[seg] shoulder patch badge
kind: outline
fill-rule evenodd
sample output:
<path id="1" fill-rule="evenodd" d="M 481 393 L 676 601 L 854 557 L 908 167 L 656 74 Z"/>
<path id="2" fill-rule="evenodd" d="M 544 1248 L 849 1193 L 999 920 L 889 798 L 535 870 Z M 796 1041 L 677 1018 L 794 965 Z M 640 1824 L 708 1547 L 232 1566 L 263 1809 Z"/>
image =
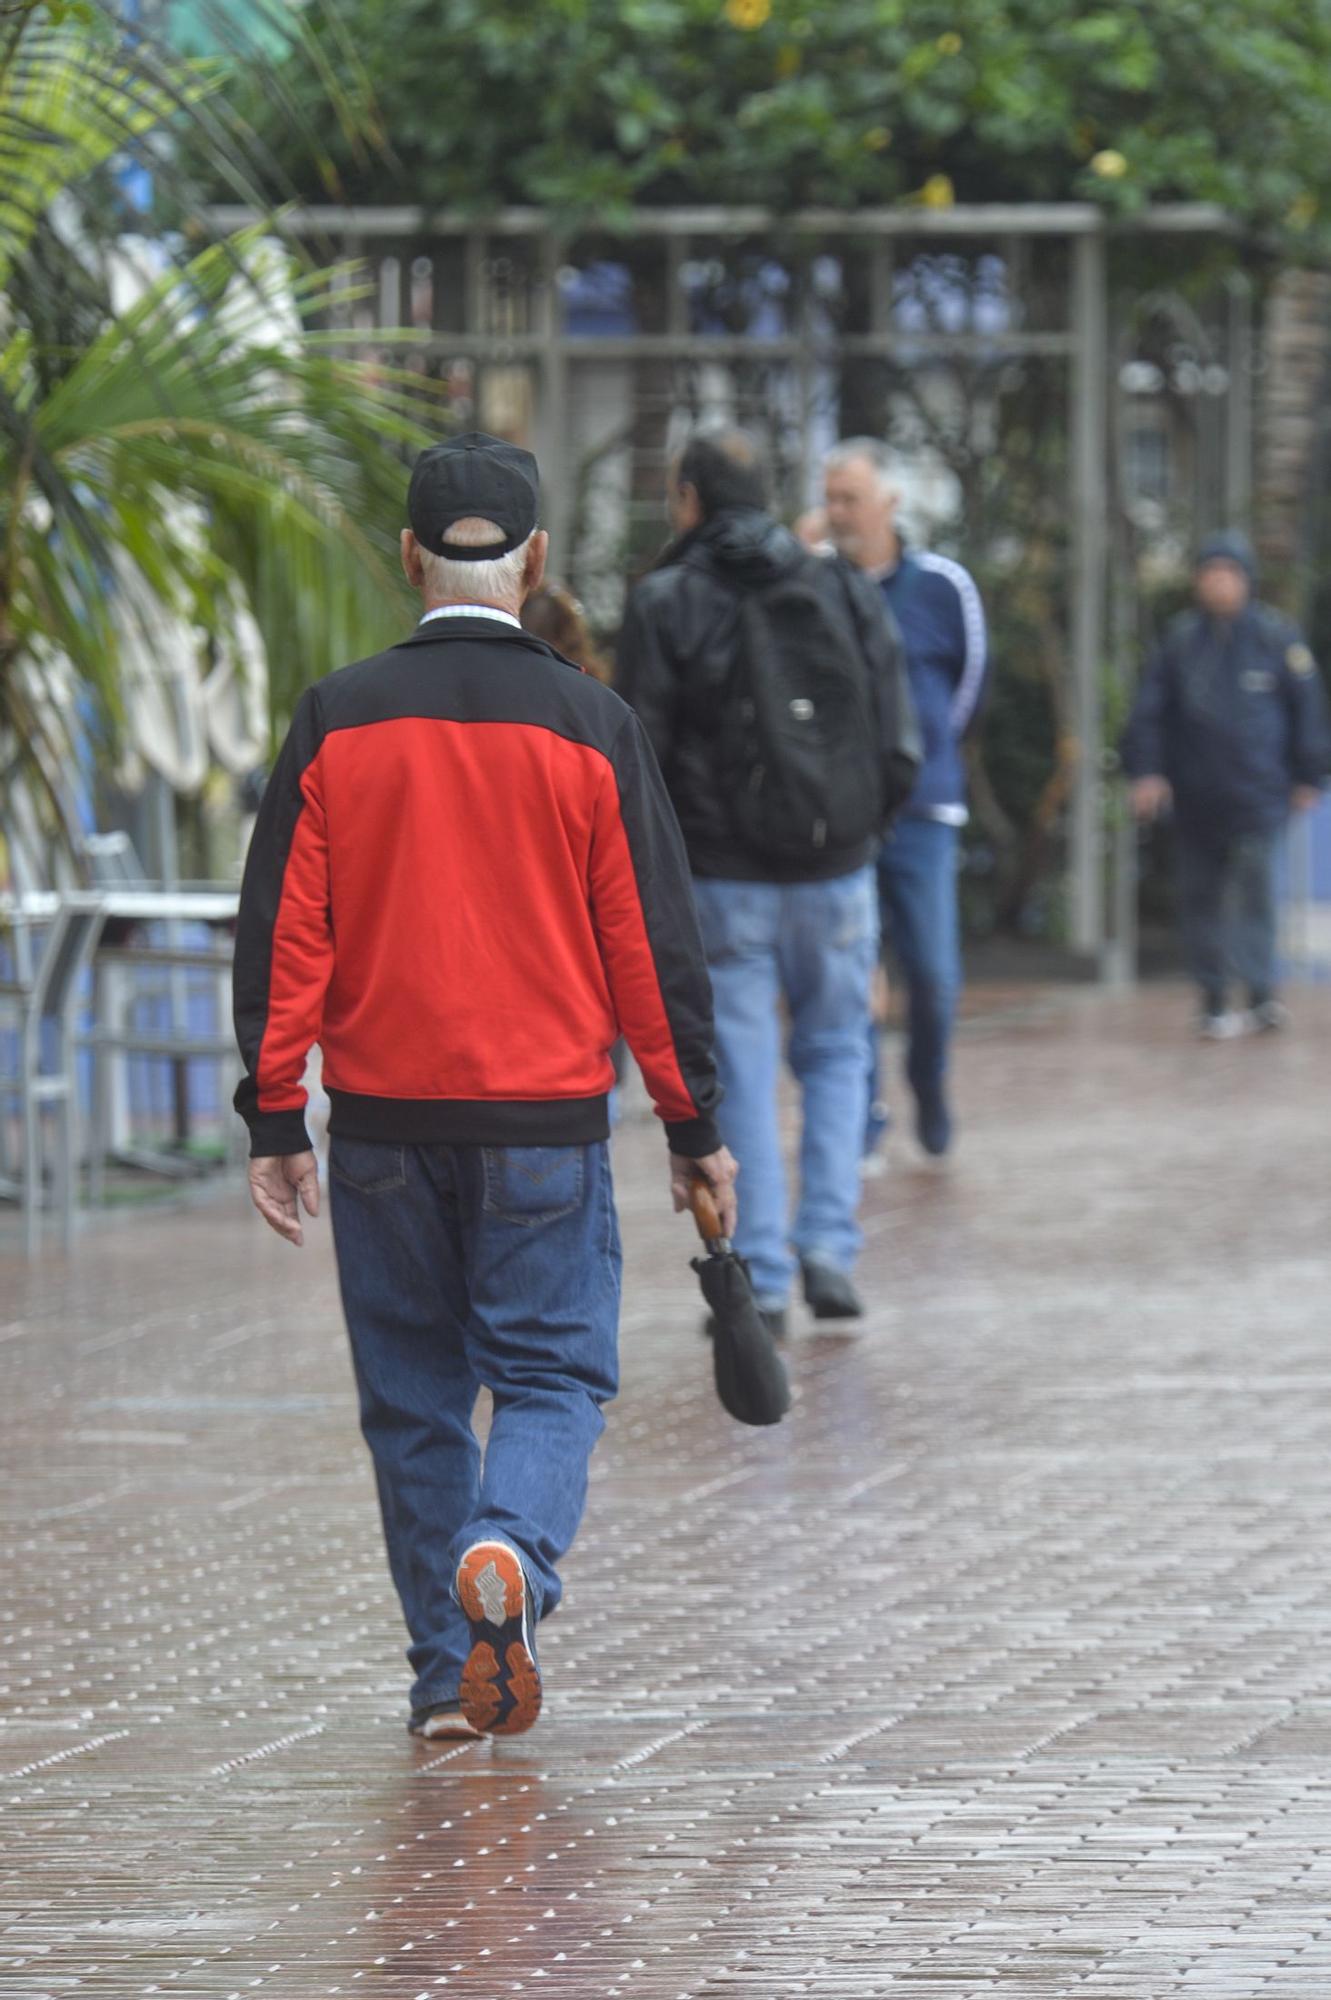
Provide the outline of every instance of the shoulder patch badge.
<path id="1" fill-rule="evenodd" d="M 1291 645 L 1287 650 L 1285 657 L 1287 666 L 1296 676 L 1305 677 L 1313 673 L 1315 662 L 1311 650 L 1302 642 Z"/>

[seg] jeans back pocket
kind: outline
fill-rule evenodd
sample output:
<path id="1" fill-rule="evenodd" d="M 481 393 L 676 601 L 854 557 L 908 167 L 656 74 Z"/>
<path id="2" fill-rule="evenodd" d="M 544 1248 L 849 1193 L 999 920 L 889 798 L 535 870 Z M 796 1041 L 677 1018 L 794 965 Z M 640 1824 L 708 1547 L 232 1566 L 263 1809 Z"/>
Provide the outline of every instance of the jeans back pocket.
<path id="1" fill-rule="evenodd" d="M 405 1147 L 389 1143 L 343 1138 L 333 1135 L 330 1140 L 329 1167 L 332 1177 L 357 1192 L 370 1195 L 386 1193 L 406 1187 Z"/>
<path id="2" fill-rule="evenodd" d="M 580 1146 L 483 1147 L 485 1212 L 518 1226 L 535 1227 L 574 1213 L 584 1201 L 587 1147 Z"/>

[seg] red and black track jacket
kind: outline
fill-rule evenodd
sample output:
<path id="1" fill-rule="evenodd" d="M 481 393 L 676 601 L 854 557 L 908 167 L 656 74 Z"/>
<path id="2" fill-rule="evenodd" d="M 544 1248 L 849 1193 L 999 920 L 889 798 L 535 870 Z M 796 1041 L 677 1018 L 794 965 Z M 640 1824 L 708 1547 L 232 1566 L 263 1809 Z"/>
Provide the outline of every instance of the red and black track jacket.
<path id="1" fill-rule="evenodd" d="M 265 793 L 245 870 L 236 946 L 234 1023 L 247 1072 L 235 1095 L 257 1155 L 293 1154 L 307 1148 L 302 1077 L 310 1046 L 320 1043 L 335 1134 L 397 1143 L 578 1144 L 606 1137 L 611 1047 L 621 1032 L 638 1060 L 674 1151 L 697 1158 L 718 1147 L 711 996 L 681 837 L 651 749 L 636 717 L 614 693 L 505 620 L 468 616 L 430 620 L 389 651 L 338 672 L 303 694 Z"/>

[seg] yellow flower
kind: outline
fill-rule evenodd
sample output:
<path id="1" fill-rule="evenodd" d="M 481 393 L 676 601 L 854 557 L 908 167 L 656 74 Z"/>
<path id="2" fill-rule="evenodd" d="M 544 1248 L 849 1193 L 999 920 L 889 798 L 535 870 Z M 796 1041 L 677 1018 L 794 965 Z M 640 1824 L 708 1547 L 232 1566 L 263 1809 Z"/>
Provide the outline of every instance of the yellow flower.
<path id="1" fill-rule="evenodd" d="M 762 27 L 771 15 L 771 0 L 726 0 L 724 12 L 731 25 L 741 30 L 752 31 Z"/>
<path id="2" fill-rule="evenodd" d="M 963 46 L 963 37 L 955 31 L 946 31 L 938 36 L 936 43 L 936 48 L 941 55 L 950 57 L 960 53 Z"/>
<path id="3" fill-rule="evenodd" d="M 1096 153 L 1089 162 L 1091 170 L 1100 177 L 1108 179 L 1122 178 L 1128 171 L 1128 161 L 1120 151 L 1107 149 Z"/>
<path id="4" fill-rule="evenodd" d="M 936 174 L 929 177 L 920 191 L 920 200 L 924 206 L 937 209 L 949 208 L 954 205 L 955 197 L 954 188 L 951 178 L 944 174 Z"/>
<path id="5" fill-rule="evenodd" d="M 867 151 L 881 151 L 890 146 L 893 134 L 889 127 L 879 126 L 867 130 L 863 136 L 862 144 Z"/>

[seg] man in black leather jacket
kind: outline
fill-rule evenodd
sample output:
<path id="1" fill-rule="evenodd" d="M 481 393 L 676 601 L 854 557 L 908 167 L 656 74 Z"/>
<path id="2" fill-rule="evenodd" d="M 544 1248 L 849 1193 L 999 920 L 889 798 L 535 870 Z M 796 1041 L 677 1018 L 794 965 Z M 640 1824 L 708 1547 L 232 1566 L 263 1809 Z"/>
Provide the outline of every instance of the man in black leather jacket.
<path id="1" fill-rule="evenodd" d="M 877 960 L 876 837 L 782 863 L 756 851 L 736 831 L 720 741 L 723 714 L 739 647 L 744 598 L 796 573 L 815 591 L 867 669 L 878 730 L 884 816 L 906 796 L 918 764 L 918 740 L 897 634 L 878 594 L 851 565 L 810 555 L 766 510 L 766 480 L 758 446 L 743 432 L 693 438 L 671 469 L 667 497 L 676 539 L 631 597 L 619 647 L 616 687 L 639 713 L 656 752 L 685 838 L 715 997 L 718 1059 L 724 1090 L 719 1123 L 742 1171 L 738 1247 L 749 1263 L 760 1308 L 781 1333 L 798 1257 L 806 1300 L 817 1317 L 854 1317 L 864 1310 L 850 1276 L 858 1253 L 859 1156 L 866 1110 L 865 1048 L 871 973 Z M 802 1089 L 801 1189 L 793 1221 L 789 1212 L 778 1111 L 783 999 L 789 1021 L 788 1061 Z"/>

